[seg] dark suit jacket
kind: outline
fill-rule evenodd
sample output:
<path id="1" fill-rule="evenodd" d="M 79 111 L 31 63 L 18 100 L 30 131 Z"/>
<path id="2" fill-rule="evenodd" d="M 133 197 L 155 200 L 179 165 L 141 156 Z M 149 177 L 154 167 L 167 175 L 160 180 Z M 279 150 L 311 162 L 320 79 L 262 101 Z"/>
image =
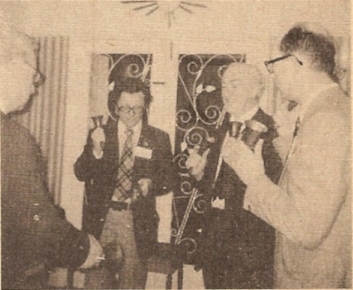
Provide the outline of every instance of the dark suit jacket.
<path id="1" fill-rule="evenodd" d="M 144 259 L 151 255 L 153 246 L 157 240 L 157 236 L 158 218 L 155 207 L 155 196 L 164 194 L 170 192 L 176 179 L 173 175 L 175 171 L 173 169 L 171 147 L 168 134 L 147 124 L 143 124 L 139 141 L 138 146 L 152 150 L 152 155 L 151 159 L 135 157 L 133 171 L 133 182 L 137 182 L 141 178 L 150 178 L 152 181 L 152 187 L 148 195 L 134 204 L 133 210 L 135 237 L 139 254 L 142 259 Z M 101 233 L 109 207 L 108 203 L 112 198 L 115 187 L 115 181 L 119 164 L 119 149 L 117 129 L 117 122 L 109 118 L 107 124 L 103 128 L 106 136 L 106 140 L 103 157 L 100 159 L 96 159 L 93 154 L 91 140 L 89 136 L 83 152 L 76 162 L 74 167 L 77 178 L 81 181 L 85 181 L 85 192 L 86 196 L 84 204 L 83 227 L 98 238 Z"/>
<path id="2" fill-rule="evenodd" d="M 86 259 L 89 248 L 89 242 L 88 235 L 76 229 L 63 218 L 62 210 L 57 208 L 50 199 L 44 179 L 41 154 L 39 149 L 29 131 L 7 117 L 1 114 L 1 225 L 2 267 L 1 271 L 2 279 L 2 289 L 38 289 L 40 282 L 30 277 L 40 273 L 44 263 L 50 266 L 73 267 L 80 266 Z"/>
<path id="3" fill-rule="evenodd" d="M 246 186 L 240 179 L 234 170 L 223 161 L 220 170 L 218 177 L 213 188 L 219 157 L 223 143 L 229 127 L 228 116 L 226 116 L 225 122 L 219 130 L 216 143 L 211 148 L 208 158 L 203 179 L 199 183 L 199 189 L 205 196 L 208 206 L 203 230 L 204 234 L 203 239 L 203 263 L 210 263 L 214 259 L 221 259 L 224 265 L 230 265 L 238 267 L 240 274 L 241 271 L 252 272 L 256 270 L 264 271 L 265 269 L 270 270 L 273 265 L 274 231 L 273 228 L 248 211 L 243 209 L 243 203 Z M 265 172 L 274 182 L 278 182 L 282 168 L 282 163 L 272 144 L 272 140 L 278 136 L 272 118 L 259 109 L 252 119 L 260 122 L 267 126 L 268 131 L 261 136 L 264 140 L 263 152 L 262 153 L 265 165 Z M 211 200 L 216 197 L 225 198 L 225 210 L 220 210 L 215 208 L 211 208 Z"/>

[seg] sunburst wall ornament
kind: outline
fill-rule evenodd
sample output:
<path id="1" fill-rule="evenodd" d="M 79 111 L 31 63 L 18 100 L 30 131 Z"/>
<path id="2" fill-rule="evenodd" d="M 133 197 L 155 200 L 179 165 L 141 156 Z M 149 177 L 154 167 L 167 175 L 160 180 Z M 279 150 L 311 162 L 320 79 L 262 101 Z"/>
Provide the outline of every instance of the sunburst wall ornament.
<path id="1" fill-rule="evenodd" d="M 208 7 L 204 4 L 196 3 L 193 1 L 182 1 L 154 0 L 132 0 L 128 1 L 121 1 L 122 4 L 133 4 L 136 6 L 132 9 L 135 11 L 146 11 L 145 15 L 148 16 L 159 10 L 167 14 L 168 18 L 168 26 L 170 27 L 173 19 L 175 19 L 176 11 L 179 10 L 192 14 L 194 8 L 204 8 Z"/>

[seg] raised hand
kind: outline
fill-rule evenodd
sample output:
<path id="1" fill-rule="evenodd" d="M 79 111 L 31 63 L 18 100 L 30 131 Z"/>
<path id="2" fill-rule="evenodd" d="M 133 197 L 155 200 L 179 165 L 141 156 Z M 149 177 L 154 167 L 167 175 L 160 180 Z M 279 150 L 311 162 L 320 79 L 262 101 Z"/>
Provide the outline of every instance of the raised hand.
<path id="1" fill-rule="evenodd" d="M 194 176 L 196 180 L 200 181 L 203 177 L 204 173 L 204 171 L 207 161 L 207 157 L 210 151 L 210 147 L 201 155 L 198 153 L 200 149 L 200 146 L 196 146 L 192 149 L 189 149 L 189 154 L 190 154 L 186 162 L 186 166 L 192 176 Z"/>
<path id="2" fill-rule="evenodd" d="M 248 184 L 256 182 L 257 179 L 265 174 L 263 158 L 262 157 L 262 151 L 263 141 L 261 138 L 256 144 L 254 152 L 245 144 L 241 140 L 237 140 L 233 138 L 229 138 L 225 143 L 222 149 L 222 153 L 224 161 L 230 166 L 231 166 L 243 182 L 248 185 Z"/>
<path id="3" fill-rule="evenodd" d="M 93 147 L 93 151 L 95 155 L 96 156 L 100 156 L 102 155 L 105 141 L 105 134 L 103 128 L 99 127 L 98 127 L 92 132 L 91 136 Z"/>
<path id="4" fill-rule="evenodd" d="M 103 250 L 99 242 L 91 235 L 89 235 L 90 247 L 88 255 L 85 262 L 80 266 L 80 269 L 85 269 L 94 267 L 98 266 L 103 259 L 104 259 L 104 255 Z"/>
<path id="5" fill-rule="evenodd" d="M 148 194 L 150 187 L 151 189 L 152 184 L 152 180 L 148 178 L 143 178 L 139 180 L 137 181 L 139 182 L 137 182 L 141 190 L 142 195 L 145 196 Z"/>

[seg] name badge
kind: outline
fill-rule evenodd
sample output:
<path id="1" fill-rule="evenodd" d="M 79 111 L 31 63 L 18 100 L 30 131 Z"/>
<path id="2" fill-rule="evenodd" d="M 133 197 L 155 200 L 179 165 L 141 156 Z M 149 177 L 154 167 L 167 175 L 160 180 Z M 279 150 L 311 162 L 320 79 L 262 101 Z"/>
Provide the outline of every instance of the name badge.
<path id="1" fill-rule="evenodd" d="M 144 147 L 137 146 L 136 148 L 135 146 L 134 155 L 136 157 L 138 157 L 147 159 L 151 159 L 152 155 L 152 150 L 147 148 L 142 148 Z"/>

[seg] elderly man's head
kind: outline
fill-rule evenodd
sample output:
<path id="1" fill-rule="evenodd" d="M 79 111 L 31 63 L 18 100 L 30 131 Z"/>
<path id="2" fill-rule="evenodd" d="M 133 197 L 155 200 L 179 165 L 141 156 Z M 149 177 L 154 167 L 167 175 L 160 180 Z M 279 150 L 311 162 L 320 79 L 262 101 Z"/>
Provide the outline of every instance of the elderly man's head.
<path id="1" fill-rule="evenodd" d="M 284 35 L 276 52 L 277 57 L 265 62 L 266 67 L 270 73 L 274 73 L 275 81 L 276 85 L 279 89 L 283 98 L 302 103 L 303 96 L 309 94 L 311 90 L 316 90 L 315 85 L 320 85 L 327 84 L 332 82 L 335 65 L 335 48 L 333 39 L 323 27 L 317 24 L 309 23 L 299 23 L 295 25 Z"/>
<path id="2" fill-rule="evenodd" d="M 0 110 L 5 114 L 20 110 L 26 105 L 31 94 L 35 92 L 34 82 L 39 75 L 37 69 L 36 53 L 38 50 L 38 45 L 31 37 L 12 28 L 1 20 L 0 21 L 0 34 L 1 38 L 0 47 L 0 72 L 1 80 L 0 105 Z"/>
<path id="3" fill-rule="evenodd" d="M 222 96 L 225 107 L 227 111 L 231 114 L 237 114 L 241 112 L 252 106 L 259 101 L 259 98 L 263 87 L 263 83 L 262 76 L 256 66 L 248 64 L 242 63 L 231 63 L 228 67 L 224 73 L 222 81 Z"/>
<path id="4" fill-rule="evenodd" d="M 309 63 L 312 69 L 321 72 L 325 72 L 328 76 L 332 76 L 335 68 L 335 49 L 334 40 L 324 28 L 317 24 L 313 23 L 300 23 L 292 27 L 282 39 L 280 45 L 280 50 L 286 55 L 303 55 Z"/>

